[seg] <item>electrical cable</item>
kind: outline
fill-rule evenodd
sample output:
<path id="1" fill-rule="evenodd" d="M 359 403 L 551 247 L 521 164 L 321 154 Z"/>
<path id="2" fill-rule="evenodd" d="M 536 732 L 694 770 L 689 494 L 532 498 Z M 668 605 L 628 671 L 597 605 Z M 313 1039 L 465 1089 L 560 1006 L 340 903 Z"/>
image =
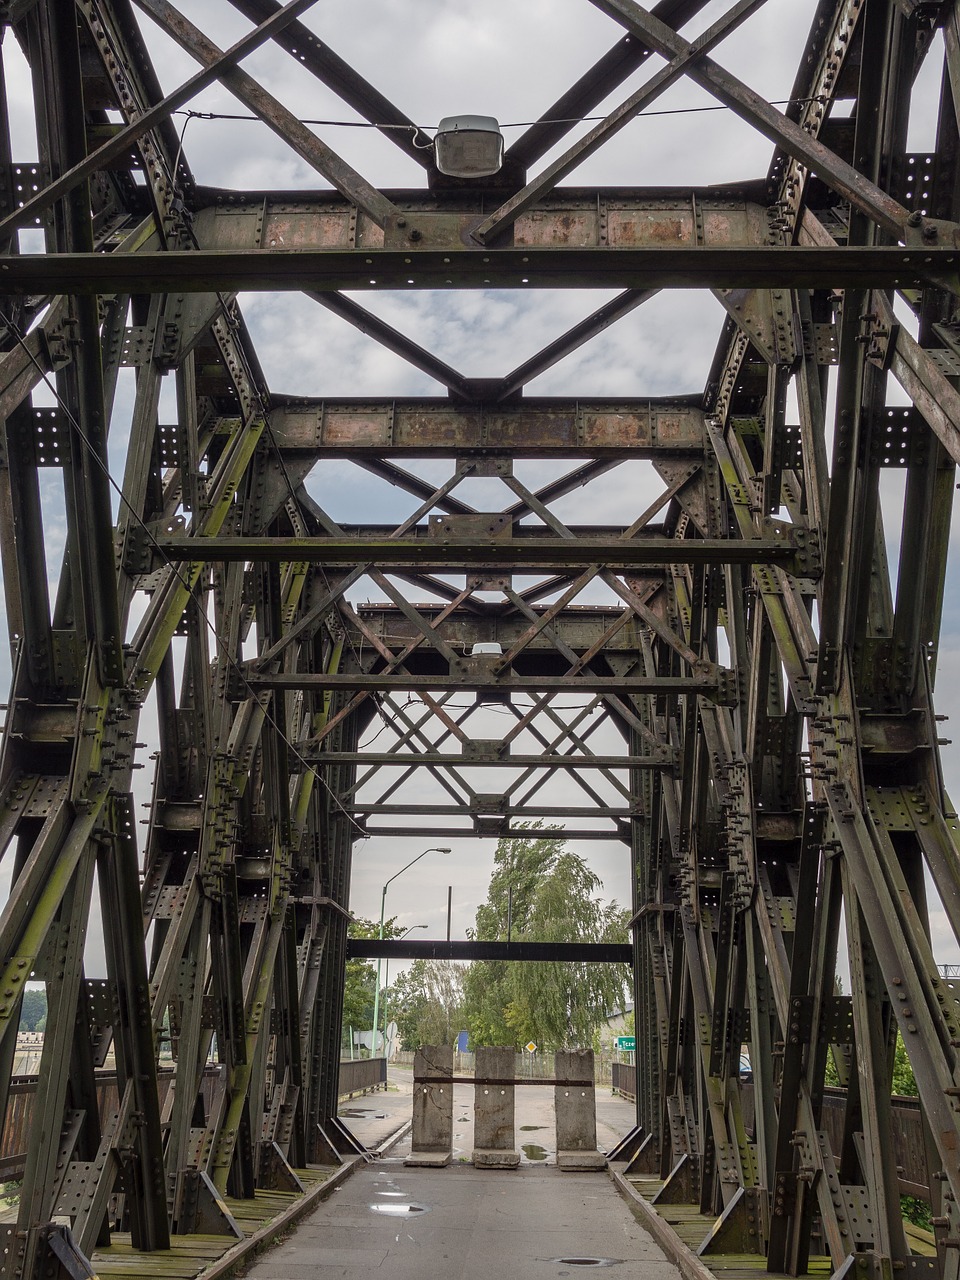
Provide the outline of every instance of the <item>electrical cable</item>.
<path id="1" fill-rule="evenodd" d="M 303 118 L 298 121 L 301 125 L 311 126 L 357 128 L 409 132 L 415 135 L 437 129 L 436 124 L 431 126 L 315 118 Z M 602 122 L 609 117 L 602 115 L 583 116 L 504 123 L 499 125 L 499 129 L 524 128 L 549 125 L 573 125 L 584 123 Z M 185 108 L 171 113 L 201 120 L 255 122 L 260 121 L 260 116 L 236 113 L 206 112 Z M 725 104 L 712 104 L 707 106 L 641 111 L 636 118 L 671 116 L 733 110 Z M 803 105 L 814 102 L 826 105 L 828 100 L 821 95 L 768 101 L 767 106 Z M 420 149 L 428 149 L 429 145 L 415 144 Z"/>

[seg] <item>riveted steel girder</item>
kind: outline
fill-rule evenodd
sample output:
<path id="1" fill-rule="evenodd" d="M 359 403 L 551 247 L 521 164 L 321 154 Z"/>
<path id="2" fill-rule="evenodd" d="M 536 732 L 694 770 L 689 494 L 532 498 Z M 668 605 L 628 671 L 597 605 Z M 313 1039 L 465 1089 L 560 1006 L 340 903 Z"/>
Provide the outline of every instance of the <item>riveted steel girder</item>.
<path id="1" fill-rule="evenodd" d="M 43 983 L 49 1008 L 32 1125 L 2 1167 L 22 1183 L 15 1223 L 0 1224 L 1 1280 L 31 1280 L 51 1265 L 80 1268 L 120 1230 L 143 1256 L 219 1222 L 221 1198 L 298 1185 L 295 1170 L 356 1149 L 336 1114 L 345 964 L 348 956 L 630 962 L 636 1003 L 636 1128 L 623 1151 L 704 1234 L 701 1253 L 753 1253 L 774 1274 L 927 1271 L 951 1280 L 960 1265 L 960 1024 L 955 987 L 932 944 L 960 946 L 960 842 L 945 785 L 934 701 L 960 435 L 960 6 L 953 0 L 819 0 L 795 81 L 771 105 L 725 68 L 724 34 L 747 39 L 763 0 L 741 0 L 692 41 L 684 32 L 703 0 L 591 0 L 611 22 L 612 48 L 509 148 L 493 179 L 452 183 L 436 170 L 426 132 L 318 37 L 305 0 L 231 0 L 252 26 L 231 45 L 214 18 L 159 0 L 29 0 L 0 12 L 30 69 L 38 160 L 23 163 L 0 68 L 0 563 L 13 662 L 0 761 L 0 853 L 11 866 L 0 922 L 0 1106 L 13 1114 L 17 1030 L 26 983 Z M 596 947 L 483 939 L 360 945 L 347 939 L 353 842 L 512 838 L 541 819 L 622 855 L 631 883 L 630 941 Z M 687 76 L 775 145 L 769 173 L 727 186 L 558 185 L 666 87 Z M 727 317 L 707 383 L 668 395 L 526 395 L 528 385 L 673 289 L 712 290 Z M 270 387 L 236 293 L 304 293 L 325 333 L 349 325 L 447 390 L 446 398 Z M 356 295 L 395 291 L 441 309 L 457 291 L 507 290 L 531 316 L 559 289 L 619 291 L 497 376 L 475 377 Z M 192 137 L 171 116 L 208 85 L 224 86 L 324 188 L 233 192 L 205 184 L 187 163 Z M 238 61 L 274 41 L 420 165 L 422 188 L 378 188 Z M 905 1144 L 890 1106 L 894 1059 L 902 1042 L 918 1085 L 918 1141 Z M 654 53 L 664 64 L 541 169 L 536 164 Z M 902 1223 L 901 1193 L 928 1200 L 935 1235 L 924 1248 Z M 164 63 L 157 25 L 198 67 L 179 86 Z M 914 86 L 926 58 L 944 61 L 936 107 Z M 937 137 L 931 152 L 909 152 L 907 124 L 925 114 Z M 357 510 L 328 496 L 349 472 Z"/>

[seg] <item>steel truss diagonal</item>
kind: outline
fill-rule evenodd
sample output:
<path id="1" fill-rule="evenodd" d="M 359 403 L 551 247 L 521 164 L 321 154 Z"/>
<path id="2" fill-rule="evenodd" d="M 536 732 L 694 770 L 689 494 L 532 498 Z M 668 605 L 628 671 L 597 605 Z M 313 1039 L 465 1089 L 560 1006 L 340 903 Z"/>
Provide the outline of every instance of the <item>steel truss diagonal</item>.
<path id="1" fill-rule="evenodd" d="M 771 1272 L 885 1278 L 910 1270 L 953 1280 L 960 1269 L 960 986 L 937 965 L 960 948 L 960 829 L 946 789 L 934 693 L 947 600 L 950 523 L 960 438 L 960 0 L 810 0 L 811 34 L 795 50 L 798 78 L 771 103 L 726 68 L 727 38 L 746 40 L 772 4 L 739 0 L 703 29 L 704 0 L 581 0 L 610 49 L 509 145 L 493 178 L 449 178 L 437 169 L 430 132 L 328 44 L 323 7 L 306 0 L 224 0 L 180 10 L 166 0 L 14 0 L 0 8 L 0 563 L 11 659 L 0 763 L 0 1114 L 15 1114 L 20 1014 L 28 984 L 44 986 L 48 1012 L 29 1126 L 0 1159 L 20 1198 L 0 1225 L 1 1280 L 76 1273 L 118 1237 L 146 1255 L 182 1237 L 234 1229 L 222 1197 L 303 1189 L 298 1172 L 358 1152 L 336 1107 L 353 847 L 361 840 L 498 840 L 545 822 L 630 867 L 630 946 L 440 941 L 353 947 L 354 955 L 631 959 L 636 1016 L 636 1127 L 623 1149 L 629 1173 L 705 1219 L 702 1254 L 751 1254 Z M 769 172 L 722 185 L 645 185 L 565 183 L 683 84 L 774 146 Z M 237 293 L 297 298 L 324 332 L 359 337 L 417 372 L 417 393 L 270 386 Z M 655 395 L 572 385 L 615 328 L 651 313 L 668 290 L 695 290 L 724 320 L 706 383 Z M 381 299 L 416 298 L 424 315 L 472 292 L 479 310 L 507 292 L 554 336 L 483 378 L 433 347 Z M 210 86 L 300 174 L 296 190 L 232 190 L 203 182 L 192 103 Z M 418 173 L 419 186 L 389 187 L 365 176 L 363 155 L 266 88 L 258 59 L 285 56 Z M 901 1041 L 917 1083 L 920 1137 L 905 1156 L 890 1096 Z M 908 129 L 935 62 L 943 71 L 928 152 L 908 151 Z M 348 472 L 364 497 L 347 519 L 319 480 Z M 932 1233 L 925 1247 L 901 1216 L 904 1193 L 929 1203 Z M 587 290 L 580 320 L 550 327 L 552 297 Z M 26 97 L 39 153 L 21 152 Z"/>

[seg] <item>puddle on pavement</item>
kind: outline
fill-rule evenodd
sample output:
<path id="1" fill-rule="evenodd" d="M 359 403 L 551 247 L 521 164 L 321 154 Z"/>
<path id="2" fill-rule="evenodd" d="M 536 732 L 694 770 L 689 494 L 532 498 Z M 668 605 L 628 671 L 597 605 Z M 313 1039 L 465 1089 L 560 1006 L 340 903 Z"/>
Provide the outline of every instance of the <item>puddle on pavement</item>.
<path id="1" fill-rule="evenodd" d="M 399 1217 L 408 1217 L 428 1211 L 428 1206 L 412 1203 L 403 1204 L 371 1204 L 367 1207 L 372 1211 L 386 1216 Z"/>
<path id="2" fill-rule="evenodd" d="M 565 1257 L 548 1260 L 554 1263 L 562 1265 L 569 1265 L 589 1267 L 609 1267 L 620 1265 L 623 1260 L 617 1259 L 594 1257 Z"/>
<path id="3" fill-rule="evenodd" d="M 522 1131 L 538 1131 L 542 1130 L 546 1126 L 530 1125 L 522 1125 L 518 1127 Z"/>
<path id="4" fill-rule="evenodd" d="M 529 1143 L 522 1145 L 521 1149 L 528 1160 L 535 1161 L 541 1161 L 546 1160 L 548 1153 L 546 1149 L 538 1144 Z"/>
<path id="5" fill-rule="evenodd" d="M 341 1117 L 354 1118 L 359 1118 L 366 1117 L 370 1112 L 370 1108 L 353 1108 L 340 1110 L 337 1114 Z"/>

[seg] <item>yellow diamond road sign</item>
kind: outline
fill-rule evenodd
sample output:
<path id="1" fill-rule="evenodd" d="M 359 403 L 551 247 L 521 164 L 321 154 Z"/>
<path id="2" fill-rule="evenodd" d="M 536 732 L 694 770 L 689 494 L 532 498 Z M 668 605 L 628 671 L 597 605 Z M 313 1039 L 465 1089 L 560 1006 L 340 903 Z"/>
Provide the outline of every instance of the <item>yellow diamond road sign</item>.
<path id="1" fill-rule="evenodd" d="M 525 1045 L 525 1049 L 528 1053 L 532 1053 L 536 1051 L 537 1047 L 536 1042 L 530 1041 Z"/>

